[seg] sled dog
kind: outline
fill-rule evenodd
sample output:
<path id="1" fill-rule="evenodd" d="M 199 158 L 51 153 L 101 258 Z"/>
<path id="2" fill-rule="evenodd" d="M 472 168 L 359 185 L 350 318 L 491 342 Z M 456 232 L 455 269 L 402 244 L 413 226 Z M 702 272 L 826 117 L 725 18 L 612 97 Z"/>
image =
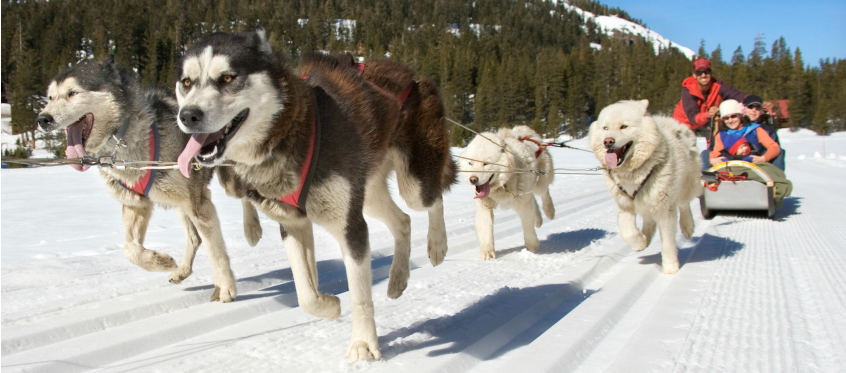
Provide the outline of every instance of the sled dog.
<path id="1" fill-rule="evenodd" d="M 651 241 L 657 225 L 661 235 L 663 272 L 667 274 L 674 274 L 679 270 L 678 251 L 675 243 L 676 225 L 677 221 L 685 237 L 690 238 L 694 230 L 694 223 L 689 203 L 702 193 L 698 152 L 694 133 L 670 117 L 647 115 L 648 100 L 637 101 L 621 101 L 604 108 L 589 129 L 589 143 L 596 156 L 605 167 L 604 174 L 606 184 L 618 206 L 618 223 L 622 238 L 636 251 L 644 250 Z M 639 213 L 643 219 L 643 225 L 639 231 L 636 225 L 636 218 Z"/>
<path id="2" fill-rule="evenodd" d="M 194 43 L 188 50 L 178 68 L 177 98 L 180 108 L 178 119 L 180 128 L 193 136 L 180 157 L 180 167 L 187 177 L 191 171 L 187 165 L 192 158 L 203 165 L 214 166 L 225 160 L 233 165 L 230 170 L 241 180 L 246 195 L 261 212 L 278 222 L 293 274 L 300 308 L 313 315 L 334 320 L 340 315 L 339 297 L 319 292 L 312 223 L 320 224 L 336 238 L 342 251 L 348 279 L 353 320 L 351 342 L 346 356 L 353 361 L 381 357 L 376 333 L 371 289 L 370 248 L 365 213 L 385 222 L 395 237 L 396 248 L 388 285 L 388 297 L 395 298 L 402 294 L 409 276 L 410 220 L 393 202 L 387 189 L 387 176 L 394 167 L 402 173 L 391 148 L 400 120 L 400 106 L 395 96 L 368 83 L 354 70 L 335 63 L 316 63 L 308 75 L 296 74 L 286 59 L 273 52 L 261 28 L 254 32 L 233 34 L 213 34 Z"/>
<path id="3" fill-rule="evenodd" d="M 418 211 L 427 211 L 429 216 L 428 245 L 427 251 L 433 267 L 441 264 L 447 251 L 447 243 L 442 196 L 457 180 L 457 167 L 450 154 L 449 130 L 445 123 L 443 106 L 436 83 L 427 77 L 415 82 L 415 72 L 403 63 L 386 60 L 376 60 L 357 64 L 349 53 L 335 57 L 318 52 L 306 57 L 300 67 L 300 74 L 305 76 L 318 66 L 325 65 L 333 68 L 338 64 L 353 69 L 370 83 L 396 97 L 401 109 L 399 122 L 390 143 L 388 154 L 390 165 L 396 172 L 400 194 L 409 207 Z"/>
<path id="4" fill-rule="evenodd" d="M 464 151 L 459 162 L 462 177 L 475 188 L 476 212 L 476 230 L 480 245 L 480 259 L 484 260 L 497 258 L 494 248 L 493 221 L 493 210 L 497 206 L 515 210 L 521 219 L 526 247 L 533 253 L 540 247 L 535 228 L 542 225 L 542 217 L 534 195 L 541 196 L 544 214 L 550 219 L 554 218 L 555 210 L 549 191 L 549 186 L 553 181 L 554 176 L 552 160 L 539 135 L 528 126 L 522 125 L 509 129 L 500 129 L 497 133 L 485 132 L 475 137 Z"/>
<path id="5" fill-rule="evenodd" d="M 116 66 L 112 56 L 101 63 L 83 62 L 61 72 L 50 83 L 47 90 L 48 103 L 36 119 L 42 131 L 66 130 L 67 138 L 66 156 L 70 158 L 87 156 L 108 157 L 114 153 L 117 160 L 134 160 L 175 161 L 189 139 L 176 125 L 177 104 L 172 96 L 159 89 L 142 89 L 132 74 Z M 99 171 L 108 192 L 123 205 L 122 218 L 125 231 L 124 254 L 129 261 L 148 271 L 170 271 L 169 282 L 179 283 L 191 274 L 194 257 L 201 242 L 207 247 L 214 274 L 215 289 L 211 301 L 231 302 L 236 296 L 236 285 L 225 247 L 216 210 L 212 203 L 208 185 L 212 176 L 212 169 L 204 169 L 197 172 L 194 178 L 186 179 L 176 170 L 146 170 L 100 167 Z M 155 205 L 174 209 L 185 230 L 187 244 L 182 263 L 178 266 L 170 255 L 143 248 L 146 232 Z M 73 165 L 78 171 L 85 171 L 89 167 Z M 256 216 L 254 224 L 259 224 Z"/>

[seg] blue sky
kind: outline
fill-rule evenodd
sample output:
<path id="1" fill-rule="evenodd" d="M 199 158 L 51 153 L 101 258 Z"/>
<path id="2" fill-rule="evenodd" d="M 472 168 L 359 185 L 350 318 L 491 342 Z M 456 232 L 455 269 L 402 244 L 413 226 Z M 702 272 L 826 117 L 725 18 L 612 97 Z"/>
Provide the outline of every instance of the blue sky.
<path id="1" fill-rule="evenodd" d="M 623 9 L 633 17 L 641 20 L 651 29 L 673 41 L 697 52 L 701 39 L 705 39 L 706 50 L 710 53 L 720 44 L 724 60 L 729 60 L 739 45 L 746 56 L 752 51 L 756 35 L 762 32 L 768 54 L 774 41 L 783 36 L 792 52 L 799 46 L 805 65 L 818 66 L 819 58 L 831 58 L 846 59 L 846 0 L 804 0 L 736 1 L 714 0 L 707 1 L 667 0 L 599 0 L 602 4 Z"/>

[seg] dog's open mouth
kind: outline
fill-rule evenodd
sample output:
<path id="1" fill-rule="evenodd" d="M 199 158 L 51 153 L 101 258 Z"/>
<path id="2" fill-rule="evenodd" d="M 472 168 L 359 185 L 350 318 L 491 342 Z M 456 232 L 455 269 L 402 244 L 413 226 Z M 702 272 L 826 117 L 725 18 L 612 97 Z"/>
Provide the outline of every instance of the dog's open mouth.
<path id="1" fill-rule="evenodd" d="M 490 185 L 490 181 L 492 180 L 493 176 L 492 174 L 488 181 L 481 185 L 474 185 L 476 190 L 476 194 L 474 198 L 475 199 L 479 199 L 486 198 L 490 193 L 491 188 Z"/>
<path id="2" fill-rule="evenodd" d="M 226 144 L 231 139 L 248 117 L 249 111 L 249 107 L 240 112 L 222 129 L 213 133 L 194 133 L 191 137 L 187 145 L 178 158 L 178 163 L 180 170 L 185 177 L 190 177 L 191 167 L 191 163 L 195 158 L 198 163 L 207 166 L 212 166 L 218 163 L 222 159 Z"/>
<path id="3" fill-rule="evenodd" d="M 627 153 L 631 147 L 633 143 L 631 141 L 626 144 L 613 150 L 609 149 L 606 150 L 605 161 L 609 168 L 614 168 L 618 167 L 623 164 L 626 158 Z"/>
<path id="4" fill-rule="evenodd" d="M 93 114 L 88 113 L 77 121 L 65 128 L 65 132 L 67 141 L 66 156 L 68 158 L 80 158 L 88 155 L 84 148 L 86 142 L 92 130 L 94 122 Z M 78 165 L 70 165 L 78 171 L 85 171 L 90 167 Z"/>

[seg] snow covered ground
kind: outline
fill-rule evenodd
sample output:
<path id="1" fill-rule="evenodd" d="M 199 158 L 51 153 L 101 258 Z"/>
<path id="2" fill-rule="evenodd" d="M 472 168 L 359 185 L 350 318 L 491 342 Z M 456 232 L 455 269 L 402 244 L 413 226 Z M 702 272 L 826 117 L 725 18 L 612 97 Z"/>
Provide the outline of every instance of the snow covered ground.
<path id="1" fill-rule="evenodd" d="M 415 372 L 564 371 L 841 372 L 846 370 L 846 203 L 843 190 L 846 174 L 846 132 L 825 137 L 783 131 L 779 133 L 787 153 L 787 174 L 794 184 L 793 194 L 771 221 L 758 214 L 722 215 L 710 221 L 700 219 L 698 201 L 692 201 L 697 226 L 693 240 L 677 237 L 683 268 L 674 276 L 661 274 L 658 238 L 643 252 L 634 254 L 618 235 L 616 208 L 600 176 L 558 174 L 551 190 L 558 214 L 537 231 L 542 245 L 537 255 L 523 250 L 521 228 L 514 212 L 495 211 L 496 260 L 480 262 L 474 227 L 473 193 L 466 183 L 458 185 L 444 198 L 450 248 L 445 263 L 433 268 L 426 257 L 426 215 L 412 211 L 412 271 L 408 289 L 397 301 L 385 296 L 393 241 L 385 225 L 369 219 L 373 260 L 375 317 L 383 359 L 349 364 L 344 358 L 351 327 L 346 279 L 337 244 L 323 229 L 315 229 L 321 290 L 341 296 L 343 313 L 337 321 L 314 318 L 298 309 L 289 267 L 276 224 L 262 216 L 263 239 L 253 248 L 243 239 L 240 202 L 227 197 L 214 180 L 211 187 L 238 285 L 238 298 L 231 304 L 210 303 L 212 276 L 205 252 L 198 253 L 193 275 L 179 286 L 168 283 L 166 273 L 146 273 L 122 257 L 123 232 L 119 204 L 106 194 L 96 171 L 80 173 L 68 168 L 2 169 L 2 236 L 2 371 L 7 372 L 146 371 L 155 372 L 246 372 L 285 371 Z M 172 211 L 156 210 L 144 246 L 182 258 L 184 233 Z M 592 154 L 566 149 L 550 149 L 557 168 L 589 168 L 599 165 Z M 584 138 L 570 145 L 586 148 Z"/>

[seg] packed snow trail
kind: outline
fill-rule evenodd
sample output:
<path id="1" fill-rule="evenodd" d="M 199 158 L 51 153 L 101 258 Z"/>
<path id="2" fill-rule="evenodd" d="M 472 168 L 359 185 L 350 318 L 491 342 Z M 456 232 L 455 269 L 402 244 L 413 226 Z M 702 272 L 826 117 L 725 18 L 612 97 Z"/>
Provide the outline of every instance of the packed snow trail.
<path id="1" fill-rule="evenodd" d="M 846 177 L 846 156 L 817 155 L 820 137 L 780 132 L 788 157 L 788 174 L 795 188 L 773 222 L 756 213 L 727 214 L 706 222 L 695 211 L 696 229 L 693 240 L 677 237 L 683 267 L 674 277 L 661 274 L 658 238 L 642 253 L 632 253 L 617 235 L 616 208 L 599 176 L 558 176 L 551 190 L 558 214 L 537 231 L 542 244 L 537 255 L 523 250 L 521 226 L 514 212 L 495 210 L 496 261 L 479 261 L 471 189 L 462 183 L 444 198 L 450 250 L 443 265 L 433 268 L 425 256 L 426 213 L 408 212 L 412 217 L 412 270 L 408 288 L 398 300 L 387 299 L 386 290 L 393 240 L 384 224 L 369 220 L 373 253 L 375 318 L 383 360 L 350 364 L 343 357 L 349 342 L 350 318 L 346 280 L 337 245 L 323 230 L 315 229 L 321 289 L 342 298 L 342 316 L 336 320 L 317 319 L 299 310 L 276 224 L 262 217 L 264 236 L 257 247 L 247 246 L 242 234 L 240 202 L 226 197 L 215 181 L 211 184 L 240 293 L 232 304 L 209 303 L 211 272 L 203 249 L 198 253 L 194 274 L 181 285 L 167 284 L 165 273 L 147 273 L 123 259 L 120 206 L 105 194 L 97 174 L 53 169 L 3 170 L 2 209 L 2 371 L 177 371 L 318 371 L 407 372 L 568 371 L 846 371 L 846 271 L 844 197 L 838 191 Z M 159 210 L 154 216 L 145 246 L 167 252 L 180 260 L 184 236 L 173 213 Z M 551 148 L 556 167 L 587 168 L 597 165 L 591 154 Z M 828 149 L 843 149 L 846 133 L 828 137 Z"/>

